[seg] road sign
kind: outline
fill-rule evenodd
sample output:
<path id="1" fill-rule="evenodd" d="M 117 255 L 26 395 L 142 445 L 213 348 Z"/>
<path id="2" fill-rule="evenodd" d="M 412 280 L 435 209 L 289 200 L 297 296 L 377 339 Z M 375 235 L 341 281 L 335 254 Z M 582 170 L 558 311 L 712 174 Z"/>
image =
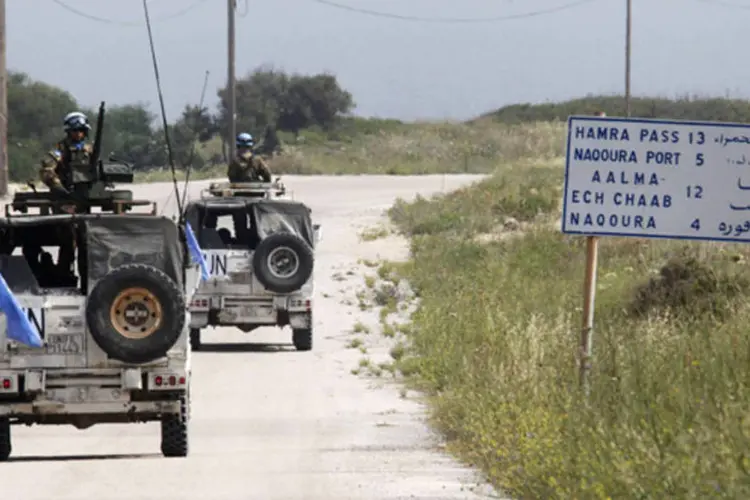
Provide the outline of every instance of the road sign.
<path id="1" fill-rule="evenodd" d="M 598 235 L 750 242 L 750 125 L 714 122 L 672 121 L 607 117 L 574 117 L 569 117 L 566 159 L 562 232 L 572 234 Z"/>

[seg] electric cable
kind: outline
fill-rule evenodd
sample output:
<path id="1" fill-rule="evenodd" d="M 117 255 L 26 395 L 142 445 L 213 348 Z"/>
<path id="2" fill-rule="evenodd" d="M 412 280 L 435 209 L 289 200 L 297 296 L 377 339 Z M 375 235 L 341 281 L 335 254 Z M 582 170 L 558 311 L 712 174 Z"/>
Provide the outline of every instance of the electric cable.
<path id="1" fill-rule="evenodd" d="M 733 8 L 743 10 L 750 10 L 750 4 L 740 4 L 726 1 L 722 0 L 695 0 L 706 4 L 719 6 L 725 8 Z"/>
<path id="2" fill-rule="evenodd" d="M 67 11 L 90 20 L 103 23 L 129 27 L 142 26 L 142 22 L 130 21 L 124 21 L 96 16 L 77 9 L 67 4 L 61 0 L 51 0 L 51 1 Z M 208 0 L 196 0 L 196 1 L 184 8 L 172 14 L 159 18 L 154 19 L 154 22 L 165 22 L 182 16 L 188 13 L 200 5 L 206 2 Z"/>
<path id="3" fill-rule="evenodd" d="M 578 0 L 554 7 L 522 13 L 501 16 L 470 18 L 439 18 L 403 15 L 355 7 L 330 0 L 310 0 L 316 3 L 330 7 L 355 13 L 377 17 L 406 21 L 418 22 L 456 24 L 465 23 L 489 23 L 527 18 L 560 12 L 593 2 L 598 0 Z"/>

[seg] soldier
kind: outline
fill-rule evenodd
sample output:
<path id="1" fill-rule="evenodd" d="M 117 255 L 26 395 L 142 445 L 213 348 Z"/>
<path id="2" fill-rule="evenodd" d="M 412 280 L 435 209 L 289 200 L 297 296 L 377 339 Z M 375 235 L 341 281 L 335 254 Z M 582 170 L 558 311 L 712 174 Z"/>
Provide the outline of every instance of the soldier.
<path id="1" fill-rule="evenodd" d="M 91 128 L 86 116 L 80 112 L 72 112 L 65 116 L 63 124 L 67 136 L 54 147 L 41 161 L 40 179 L 54 193 L 75 199 L 74 189 L 76 185 L 93 181 L 90 163 L 94 148 L 85 140 Z M 76 241 L 75 230 L 71 237 L 63 236 L 60 241 L 60 249 L 58 259 L 58 266 L 62 274 L 68 276 L 73 276 L 73 267 L 75 256 Z M 61 207 L 64 212 L 75 213 L 75 205 L 69 205 Z M 53 210 L 59 213 L 57 209 Z"/>
<path id="2" fill-rule="evenodd" d="M 55 149 L 49 151 L 42 161 L 40 176 L 41 180 L 50 190 L 59 194 L 70 194 L 72 187 L 76 184 L 92 181 L 90 163 L 93 149 L 86 139 L 91 128 L 87 118 L 82 112 L 72 112 L 65 116 L 63 123 L 66 136 L 63 140 L 56 144 Z"/>
<path id="3" fill-rule="evenodd" d="M 233 162 L 229 164 L 227 173 L 230 183 L 253 182 L 260 180 L 264 182 L 271 182 L 271 173 L 269 168 L 264 160 L 260 156 L 256 156 L 253 151 L 254 141 L 252 137 L 249 133 L 239 133 L 236 139 L 237 154 Z"/>

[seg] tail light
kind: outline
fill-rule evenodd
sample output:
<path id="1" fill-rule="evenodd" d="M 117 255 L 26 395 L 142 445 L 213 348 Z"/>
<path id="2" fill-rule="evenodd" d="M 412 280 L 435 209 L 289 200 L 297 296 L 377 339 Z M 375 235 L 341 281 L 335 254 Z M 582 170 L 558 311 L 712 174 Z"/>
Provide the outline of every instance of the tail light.
<path id="1" fill-rule="evenodd" d="M 209 299 L 205 298 L 195 298 L 191 301 L 190 305 L 190 309 L 208 309 L 209 307 Z"/>
<path id="2" fill-rule="evenodd" d="M 0 373 L 0 393 L 18 393 L 19 391 L 18 375 L 7 373 Z"/>
<path id="3" fill-rule="evenodd" d="M 149 374 L 149 390 L 176 390 L 185 388 L 186 384 L 186 376 L 179 374 Z"/>

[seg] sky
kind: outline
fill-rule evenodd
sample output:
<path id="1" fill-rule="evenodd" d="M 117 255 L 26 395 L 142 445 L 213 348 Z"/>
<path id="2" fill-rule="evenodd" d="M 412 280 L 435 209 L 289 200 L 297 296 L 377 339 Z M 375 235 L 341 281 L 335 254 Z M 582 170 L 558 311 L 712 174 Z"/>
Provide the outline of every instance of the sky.
<path id="1" fill-rule="evenodd" d="M 576 0 L 332 0 L 350 7 L 404 16 L 435 18 L 505 18 L 487 22 L 447 23 L 402 20 L 336 8 L 311 0 L 237 0 L 236 71 L 238 78 L 263 64 L 296 73 L 332 72 L 354 97 L 357 115 L 404 119 L 466 119 L 508 104 L 556 101 L 592 94 L 624 92 L 625 0 L 592 0 L 566 10 L 510 19 L 506 18 L 561 7 Z M 82 105 L 95 106 L 104 99 L 109 105 L 142 102 L 158 113 L 158 99 L 141 0 L 6 0 L 7 64 L 10 69 L 69 90 Z M 750 94 L 743 84 L 750 81 L 750 63 L 731 46 L 739 40 L 743 51 L 750 26 L 750 0 L 633 0 L 632 94 L 673 96 L 691 94 L 746 97 Z M 217 104 L 216 90 L 227 80 L 227 0 L 148 0 L 168 120 L 176 119 L 186 104 L 198 104 L 206 70 L 209 74 L 206 104 L 213 110 Z M 88 19 L 62 7 L 58 2 L 102 20 Z"/>

